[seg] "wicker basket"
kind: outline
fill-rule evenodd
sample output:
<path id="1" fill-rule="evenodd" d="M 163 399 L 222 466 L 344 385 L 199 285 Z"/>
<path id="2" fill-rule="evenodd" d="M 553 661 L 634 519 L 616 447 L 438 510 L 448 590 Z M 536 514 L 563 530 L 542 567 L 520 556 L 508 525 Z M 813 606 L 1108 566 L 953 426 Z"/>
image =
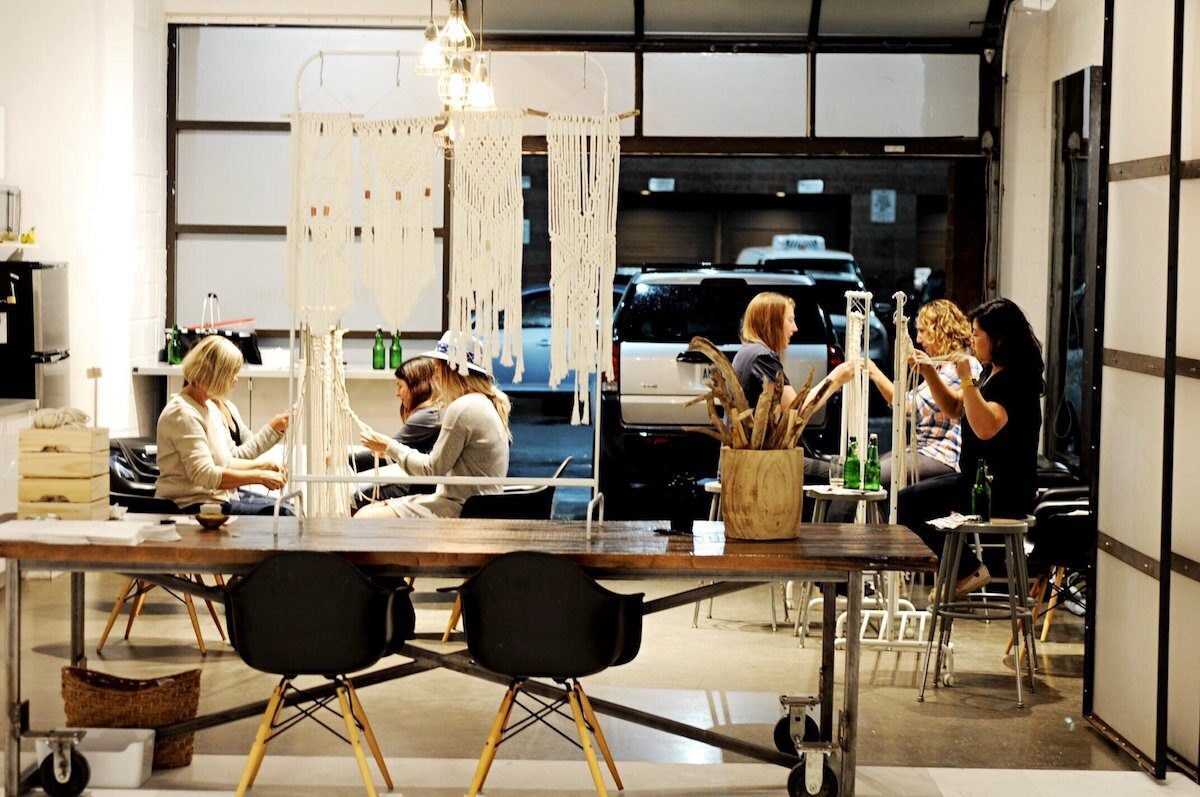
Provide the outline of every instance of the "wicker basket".
<path id="1" fill-rule="evenodd" d="M 62 691 L 67 724 L 73 727 L 124 728 L 158 728 L 196 717 L 199 700 L 200 671 L 196 669 L 160 678 L 141 680 L 124 678 L 83 668 L 62 667 Z M 176 768 L 190 765 L 193 752 L 193 733 L 173 738 L 155 738 L 153 768 Z"/>

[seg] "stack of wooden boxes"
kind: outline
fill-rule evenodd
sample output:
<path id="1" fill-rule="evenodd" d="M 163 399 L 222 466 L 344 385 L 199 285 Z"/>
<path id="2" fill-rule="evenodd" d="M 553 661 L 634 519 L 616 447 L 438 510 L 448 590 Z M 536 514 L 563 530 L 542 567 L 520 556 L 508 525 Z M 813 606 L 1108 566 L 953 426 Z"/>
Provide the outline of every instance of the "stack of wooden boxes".
<path id="1" fill-rule="evenodd" d="M 54 516 L 66 520 L 108 519 L 109 513 L 109 436 L 107 428 L 68 428 L 52 429 L 33 428 L 20 430 L 18 460 L 18 514 L 21 518 Z"/>

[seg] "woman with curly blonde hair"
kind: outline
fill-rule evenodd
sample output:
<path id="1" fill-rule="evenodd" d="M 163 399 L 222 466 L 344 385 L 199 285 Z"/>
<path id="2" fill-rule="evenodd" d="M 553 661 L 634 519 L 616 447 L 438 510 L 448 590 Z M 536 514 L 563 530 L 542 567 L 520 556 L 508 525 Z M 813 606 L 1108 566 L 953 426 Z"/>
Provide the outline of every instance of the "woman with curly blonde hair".
<path id="1" fill-rule="evenodd" d="M 955 359 L 968 357 L 972 376 L 977 378 L 981 370 L 979 362 L 970 356 L 971 326 L 963 312 L 951 300 L 939 299 L 923 305 L 917 315 L 917 344 L 924 350 L 913 355 L 909 364 L 917 368 L 922 377 L 921 385 L 908 393 L 907 404 L 915 418 L 914 441 L 917 451 L 917 471 L 921 479 L 957 472 L 962 442 L 961 414 L 947 398 L 961 400 L 962 382 L 956 371 Z M 870 364 L 870 378 L 885 400 L 891 403 L 895 389 L 894 384 L 872 360 Z M 881 484 L 888 485 L 891 479 L 891 452 L 881 460 Z M 944 385 L 946 396 L 941 396 L 942 390 L 935 391 L 930 385 L 939 377 L 938 389 Z"/>

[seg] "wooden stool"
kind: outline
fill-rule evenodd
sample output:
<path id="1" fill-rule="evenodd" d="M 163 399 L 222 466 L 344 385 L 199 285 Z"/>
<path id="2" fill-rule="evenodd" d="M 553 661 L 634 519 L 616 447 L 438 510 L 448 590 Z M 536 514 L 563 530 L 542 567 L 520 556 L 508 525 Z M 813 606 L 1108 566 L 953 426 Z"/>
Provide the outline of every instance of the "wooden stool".
<path id="1" fill-rule="evenodd" d="M 968 522 L 946 532 L 930 608 L 933 626 L 930 634 L 918 698 L 923 703 L 930 662 L 936 640 L 935 689 L 941 681 L 950 686 L 950 673 L 942 675 L 944 652 L 949 644 L 954 619 L 987 620 L 1009 618 L 1014 638 L 1023 638 L 1031 692 L 1035 689 L 1034 677 L 1036 650 L 1033 616 L 1029 603 L 1029 588 L 1024 543 L 1030 520 L 994 519 L 989 522 Z M 968 535 L 991 535 L 1002 537 L 1005 553 L 1007 592 L 1004 602 L 994 601 L 995 595 L 985 595 L 981 600 L 959 599 L 954 594 L 963 547 L 968 544 Z M 1021 656 L 1015 669 L 1018 708 L 1024 705 L 1021 678 Z"/>

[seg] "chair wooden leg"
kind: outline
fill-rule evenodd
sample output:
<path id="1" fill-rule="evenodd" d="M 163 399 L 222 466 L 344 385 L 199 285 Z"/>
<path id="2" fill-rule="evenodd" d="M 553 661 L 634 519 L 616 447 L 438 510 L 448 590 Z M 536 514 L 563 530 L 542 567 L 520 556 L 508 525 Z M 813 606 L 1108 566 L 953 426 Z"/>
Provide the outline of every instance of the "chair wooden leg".
<path id="1" fill-rule="evenodd" d="M 453 633 L 457 628 L 462 611 L 462 607 L 461 596 L 456 596 L 454 605 L 448 622 L 441 641 L 445 643 L 449 642 Z"/>
<path id="2" fill-rule="evenodd" d="M 193 600 L 190 594 L 184 593 L 184 600 L 194 632 L 199 649 L 202 655 L 206 655 L 207 651 L 199 625 L 198 617 Z"/>
<path id="3" fill-rule="evenodd" d="M 467 797 L 475 797 L 482 788 L 486 779 L 495 756 L 520 686 L 520 682 L 515 682 L 510 685 L 503 698 L 488 736 L 470 787 L 467 793 Z"/>
<path id="4" fill-rule="evenodd" d="M 139 579 L 136 583 L 136 591 L 133 597 L 130 611 L 123 639 L 128 640 L 130 636 L 132 626 L 136 618 L 140 613 L 150 587 Z"/>
<path id="5" fill-rule="evenodd" d="M 253 769 L 250 773 L 247 788 L 253 788 L 256 779 L 270 744 L 273 730 L 278 726 L 279 717 L 284 707 L 288 687 L 292 684 L 290 680 L 284 679 L 280 686 L 280 698 L 276 703 L 273 713 L 269 715 L 269 721 L 267 727 L 267 735 L 263 742 L 260 752 L 254 763 Z"/>
<path id="6" fill-rule="evenodd" d="M 209 612 L 218 631 L 222 641 L 226 641 L 226 635 L 224 631 L 218 615 L 211 600 L 205 599 L 205 603 Z M 197 583 L 204 587 L 205 583 L 202 574 L 197 573 L 195 576 Z"/>
<path id="7" fill-rule="evenodd" d="M 567 694 L 579 737 L 597 792 L 598 797 L 607 797 L 607 792 L 587 727 L 580 705 L 577 693 L 573 690 L 568 690 Z"/>
<path id="8" fill-rule="evenodd" d="M 337 694 L 350 742 L 365 786 L 368 797 L 378 797 L 361 743 L 358 734 L 357 726 L 345 685 L 338 685 Z"/>
<path id="9" fill-rule="evenodd" d="M 350 699 L 354 714 L 361 726 L 371 751 L 389 791 L 393 790 L 394 786 L 379 745 L 357 693 L 350 680 L 346 678 L 345 683 Z"/>
<path id="10" fill-rule="evenodd" d="M 248 789 L 252 786 L 266 752 L 266 748 L 273 725 L 282 704 L 285 687 L 288 682 L 284 678 L 275 688 L 269 700 L 236 791 L 236 797 L 243 797 Z"/>
<path id="11" fill-rule="evenodd" d="M 110 633 L 131 590 L 136 582 L 135 578 L 129 578 L 126 581 L 115 602 L 109 617 L 105 628 L 101 636 L 96 649 L 97 654 L 101 653 L 103 647 Z"/>
<path id="12" fill-rule="evenodd" d="M 591 727 L 601 752 L 613 778 L 618 791 L 623 790 L 623 784 L 598 719 L 587 696 L 580 683 L 576 680 L 574 687 L 578 694 L 581 707 L 587 722 Z"/>
<path id="13" fill-rule="evenodd" d="M 1046 642 L 1048 637 L 1051 621 L 1059 600 L 1062 585 L 1065 575 L 1065 567 L 1058 567 L 1054 569 L 1053 580 L 1053 593 L 1045 612 L 1042 631 L 1040 637 L 1040 642 Z"/>

